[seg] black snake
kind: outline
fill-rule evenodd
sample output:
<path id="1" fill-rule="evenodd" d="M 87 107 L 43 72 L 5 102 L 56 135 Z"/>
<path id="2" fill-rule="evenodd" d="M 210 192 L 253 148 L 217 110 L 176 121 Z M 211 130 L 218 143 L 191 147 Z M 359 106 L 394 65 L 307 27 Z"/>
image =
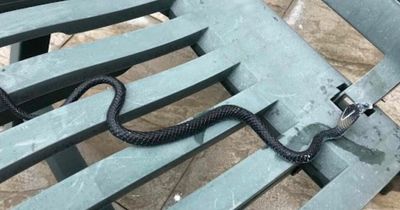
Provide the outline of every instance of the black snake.
<path id="1" fill-rule="evenodd" d="M 308 163 L 317 155 L 322 145 L 325 140 L 339 138 L 360 116 L 366 110 L 370 108 L 368 104 L 353 104 L 348 106 L 343 112 L 339 119 L 336 127 L 323 131 L 315 135 L 311 143 L 307 149 L 303 151 L 294 151 L 285 146 L 272 136 L 262 121 L 256 115 L 245 109 L 234 105 L 223 105 L 208 111 L 200 116 L 180 124 L 154 131 L 144 132 L 130 130 L 122 126 L 118 116 L 125 101 L 126 89 L 123 83 L 113 77 L 105 76 L 97 76 L 79 85 L 65 101 L 63 105 L 71 103 L 78 100 L 87 90 L 94 86 L 101 84 L 107 84 L 112 86 L 115 91 L 114 97 L 108 109 L 106 120 L 109 130 L 112 134 L 123 141 L 131 144 L 143 146 L 150 146 L 163 144 L 175 141 L 198 133 L 210 126 L 225 119 L 233 119 L 241 121 L 250 126 L 266 144 L 281 156 L 287 160 L 296 163 Z M 27 120 L 34 118 L 35 116 L 24 111 L 14 104 L 9 96 L 4 90 L 0 88 L 0 100 L 16 117 Z"/>

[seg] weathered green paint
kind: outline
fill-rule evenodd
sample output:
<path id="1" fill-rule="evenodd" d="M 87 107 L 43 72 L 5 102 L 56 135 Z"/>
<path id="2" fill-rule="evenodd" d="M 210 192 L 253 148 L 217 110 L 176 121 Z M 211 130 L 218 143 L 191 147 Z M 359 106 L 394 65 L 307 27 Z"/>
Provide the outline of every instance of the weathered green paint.
<path id="1" fill-rule="evenodd" d="M 2 29 L 0 32 L 0 47 L 26 40 L 50 34 L 54 32 L 62 32 L 70 34 L 101 27 L 131 19 L 159 11 L 167 10 L 173 2 L 173 0 L 120 0 L 116 1 L 102 0 L 69 0 L 18 10 L 0 14 L 0 21 L 2 24 Z"/>
<path id="2" fill-rule="evenodd" d="M 369 126 L 374 128 L 385 120 L 383 113 L 377 113 L 372 120 L 377 124 L 364 123 L 358 126 L 364 128 L 354 129 L 351 130 L 352 135 L 346 134 L 345 138 L 332 142 L 328 142 L 321 152 L 318 158 L 313 162 L 320 171 L 331 172 L 326 175 L 336 175 L 325 178 L 334 179 L 338 174 L 336 170 L 346 171 L 350 169 L 349 165 L 361 163 L 366 166 L 371 166 L 375 169 L 373 177 L 379 172 L 380 183 L 375 181 L 370 185 L 377 187 L 371 188 L 362 196 L 360 195 L 365 200 L 359 200 L 354 204 L 347 203 L 344 201 L 352 202 L 352 198 L 343 198 L 341 204 L 332 205 L 332 208 L 328 208 L 328 205 L 323 205 L 324 209 L 347 209 L 342 207 L 348 206 L 348 209 L 358 209 L 357 205 L 363 206 L 377 194 L 384 183 L 387 183 L 400 169 L 390 167 L 390 171 L 381 164 L 385 162 L 398 161 L 392 157 L 400 144 L 400 129 L 394 124 L 390 125 L 384 132 L 390 135 L 376 135 L 376 129 L 368 129 Z M 294 165 L 285 161 L 276 155 L 274 151 L 270 149 L 263 149 L 253 154 L 224 173 L 203 187 L 194 192 L 170 208 L 171 209 L 190 209 L 190 207 L 205 206 L 209 209 L 217 210 L 220 209 L 241 209 L 255 198 L 288 174 Z M 279 140 L 294 149 L 299 150 L 305 149 L 306 146 L 315 135 L 327 126 L 322 125 L 310 124 L 310 122 L 299 122 L 296 126 L 283 134 L 283 138 Z M 379 140 L 374 145 L 379 145 L 383 138 L 387 138 L 393 153 L 387 156 L 379 149 L 383 146 L 375 146 L 376 149 L 369 149 L 361 145 L 352 145 L 346 137 L 360 141 Z M 334 156 L 328 156 L 330 147 L 345 147 L 348 149 L 347 154 L 338 154 L 340 159 L 337 163 L 333 161 Z M 342 194 L 345 188 L 346 182 L 343 182 L 341 187 L 335 187 L 337 197 Z M 320 197 L 330 200 L 331 191 Z M 344 160 L 350 161 L 346 164 L 339 165 L 341 168 L 334 168 Z M 358 184 L 368 180 L 362 177 Z M 356 176 L 363 177 L 363 172 L 359 172 Z M 354 174 L 348 173 L 348 177 L 354 177 Z M 319 199 L 319 204 L 324 203 L 323 199 Z M 334 165 L 327 165 L 327 160 Z M 313 209 L 319 209 L 316 204 Z M 380 172 L 380 170 L 386 170 L 386 172 Z M 364 138 L 368 135 L 368 139 Z M 339 198 L 332 202 L 336 202 Z"/>
<path id="3" fill-rule="evenodd" d="M 347 136 L 352 142 L 346 146 L 342 144 L 347 150 L 357 155 L 356 159 L 342 172 L 331 178 L 332 182 L 322 189 L 310 202 L 305 205 L 304 209 L 328 208 L 333 209 L 362 209 L 400 170 L 398 166 L 399 145 L 400 137 L 398 127 L 388 120 L 386 115 L 378 109 L 373 115 L 362 120 L 368 121 L 360 127 L 358 133 L 352 133 Z M 400 82 L 400 63 L 397 58 L 400 54 L 399 28 L 400 18 L 397 14 L 400 10 L 400 4 L 397 0 L 378 1 L 369 0 L 343 1 L 323 0 L 335 10 L 385 54 L 383 60 L 366 75 L 347 89 L 344 93 L 354 100 L 375 103 L 383 97 Z M 343 157 L 346 152 L 340 151 L 337 155 Z M 359 151 L 366 151 L 372 155 L 363 154 Z M 373 130 L 376 135 L 364 131 Z"/>
<path id="4" fill-rule="evenodd" d="M 295 165 L 286 161 L 280 157 L 270 148 L 265 148 L 259 150 L 240 162 L 230 169 L 201 188 L 192 193 L 168 209 L 173 210 L 182 210 L 191 209 L 194 207 L 206 207 L 206 209 L 214 210 L 241 209 L 261 193 L 289 174 Z M 287 145 L 291 142 L 291 146 L 297 149 L 304 148 L 304 142 L 293 146 L 293 142 L 297 141 L 301 139 L 308 141 L 323 128 L 321 126 L 315 125 L 304 129 L 299 133 L 297 127 L 293 128 L 286 132 L 280 141 Z"/>
<path id="5" fill-rule="evenodd" d="M 263 8 L 261 1 L 244 0 L 220 1 L 204 0 L 200 3 L 196 1 L 182 0 L 176 2 L 171 9 L 176 16 L 189 12 L 196 12 L 197 16 L 193 16 L 194 20 L 208 25 L 209 29 L 199 42 L 197 46 L 200 52 L 206 53 L 213 49 L 223 46 L 229 45 L 233 54 L 242 62 L 239 68 L 231 75 L 226 83 L 231 91 L 241 91 L 256 81 L 262 80 L 268 84 L 268 94 L 278 95 L 279 103 L 274 108 L 278 112 L 285 109 L 287 113 L 294 113 L 295 121 L 299 121 L 305 124 L 320 123 L 330 126 L 334 125 L 338 115 L 337 107 L 333 106 L 330 100 L 337 92 L 336 87 L 343 83 L 351 84 L 334 70 L 301 39 L 278 17 L 268 8 Z M 384 154 L 386 150 L 373 152 L 375 147 L 383 139 L 383 135 L 393 135 L 393 128 L 398 127 L 377 108 L 375 113 L 369 117 L 363 117 L 346 135 L 347 140 L 338 141 L 328 145 L 317 159 L 313 162 L 312 166 L 319 171 L 321 175 L 328 179 L 333 179 L 351 165 L 361 161 L 371 164 L 384 160 L 381 155 L 375 160 L 376 154 Z M 349 95 L 353 96 L 351 89 L 360 91 L 354 97 L 354 99 L 362 99 L 374 102 L 383 96 L 399 82 L 398 74 L 392 75 L 394 68 L 387 68 L 377 67 L 378 71 L 369 74 L 364 80 L 373 82 L 381 79 L 380 83 L 371 88 L 362 88 L 362 81 L 349 89 Z M 269 122 L 285 135 L 286 128 L 275 118 Z M 304 126 L 297 125 L 299 132 L 303 132 Z M 224 7 L 224 13 L 217 12 Z M 357 95 L 367 96 L 358 98 Z M 272 160 L 264 160 L 268 163 Z M 343 4 L 352 4 L 347 2 Z M 375 90 L 370 93 L 371 89 Z"/>
<path id="6" fill-rule="evenodd" d="M 358 161 L 349 167 L 334 179 L 306 204 L 302 209 L 361 209 L 378 194 L 381 189 L 400 171 L 400 158 L 398 149 L 400 146 L 400 128 L 394 128 L 375 148 L 376 151 L 385 151 L 384 155 L 384 159 L 380 162 L 374 164 L 370 164 L 363 161 Z"/>
<path id="7" fill-rule="evenodd" d="M 286 176 L 294 166 L 276 155 L 276 153 L 270 149 L 261 149 L 244 160 L 203 187 L 197 190 L 193 193 L 189 195 L 184 199 L 168 209 L 173 210 L 180 210 L 194 209 L 192 208 L 215 210 L 240 209 L 256 196 L 267 188 L 272 186 L 273 184 Z"/>
<path id="8" fill-rule="evenodd" d="M 96 134 L 106 130 L 105 119 L 107 109 L 114 93 L 110 90 L 82 100 L 40 116 L 10 129 L 0 134 L 0 181 L 3 181 L 13 175 L 56 152 Z M 128 94 L 122 113 L 122 120 L 129 120 L 149 112 L 197 91 L 219 81 L 228 75 L 231 71 L 236 66 L 237 62 L 226 58 L 222 50 L 203 56 L 185 64 L 161 73 L 143 79 L 126 85 Z M 163 88 L 160 88 L 157 84 L 163 84 Z M 202 68 L 202 72 L 197 70 Z"/>
<path id="9" fill-rule="evenodd" d="M 18 104 L 62 88 L 79 83 L 88 78 L 98 75 L 111 73 L 184 47 L 189 46 L 196 42 L 204 32 L 207 27 L 191 22 L 187 15 L 180 17 L 162 24 L 141 30 L 131 32 L 118 36 L 105 39 L 100 41 L 71 48 L 56 51 L 22 61 L 5 67 L 0 73 L 0 86 L 9 93 L 13 100 Z M 4 111 L 4 105 L 0 105 L 0 111 Z"/>
<path id="10" fill-rule="evenodd" d="M 36 60 L 38 73 L 31 82 L 21 69 L 36 65 L 32 60 L 9 66 L 21 74 L 0 79 L 15 81 L 5 83 L 6 88 L 19 103 L 55 90 L 62 83 L 73 84 L 77 79 L 111 71 L 116 66 L 122 68 L 145 60 L 152 48 L 153 57 L 164 54 L 187 38 L 180 47 L 193 44 L 198 53 L 207 55 L 192 62 L 149 78 L 130 84 L 128 90 L 131 97 L 124 111 L 124 120 L 134 118 L 223 79 L 226 86 L 232 93 L 239 93 L 230 101 L 256 112 L 276 101 L 265 116 L 272 125 L 284 136 L 283 140 L 293 147 L 300 149 L 310 141 L 310 126 L 333 127 L 341 110 L 329 100 L 340 91 L 336 88 L 343 83 L 350 85 L 349 81 L 336 71 L 317 53 L 260 0 L 177 0 L 171 5 L 172 1 L 127 1 L 109 2 L 99 0 L 83 1 L 72 0 L 0 15 L 0 20 L 18 20 L 0 35 L 0 45 L 58 30 L 70 32 L 84 30 L 119 21 L 129 12 L 129 18 L 147 14 L 151 11 L 171 8 L 172 16 L 177 16 L 176 22 L 171 21 L 162 31 L 159 26 L 147 30 L 158 33 L 143 32 L 139 42 L 133 41 L 137 35 L 123 39 L 125 35 L 71 50 L 62 50 L 56 54 L 51 53 Z M 399 128 L 378 108 L 375 113 L 369 117 L 363 116 L 346 134 L 343 139 L 327 144 L 312 164 L 314 178 L 328 185 L 304 208 L 320 209 L 326 207 L 360 209 L 400 170 L 397 165 L 399 135 Z M 98 207 L 118 197 L 131 188 L 135 187 L 235 130 L 235 121 L 218 124 L 204 133 L 173 144 L 150 148 L 128 148 L 93 165 L 25 202 L 19 207 L 26 209 L 50 207 L 61 208 L 81 208 Z M 104 113 L 112 94 L 108 91 L 62 108 L 0 134 L 0 173 L 3 180 L 68 145 L 74 144 L 104 129 Z M 399 82 L 398 62 L 395 58 L 399 56 L 399 16 L 394 15 L 400 10 L 397 1 L 356 0 L 351 2 L 325 0 L 385 53 L 385 58 L 374 70 L 342 93 L 357 101 L 376 102 Z M 216 209 L 242 207 L 286 174 L 293 166 L 276 158 L 270 149 L 257 152 L 174 207 L 192 209 L 204 204 L 215 202 L 215 195 L 219 195 Z M 25 13 L 35 17 L 44 8 L 48 8 L 49 18 L 27 20 Z M 90 5 L 90 10 L 63 11 L 59 15 L 54 12 L 78 5 Z M 234 180 L 245 184 L 233 188 L 233 194 L 223 193 Z M 75 58 L 95 52 L 87 63 Z M 65 195 L 74 196 L 74 202 L 66 206 Z M 50 71 L 59 62 L 62 72 Z M 257 175 L 252 178 L 246 176 L 247 168 Z M 230 69 L 239 62 L 239 66 L 229 76 Z M 116 56 L 102 50 L 112 48 Z M 160 83 L 165 84 L 162 88 L 153 86 Z M 76 110 L 92 110 L 84 114 Z M 93 1 L 102 5 L 93 7 Z"/>
<path id="11" fill-rule="evenodd" d="M 400 60 L 396 57 L 386 56 L 382 61 L 363 77 L 353 85 L 348 88 L 344 93 L 351 97 L 353 100 L 367 102 L 372 104 L 376 103 L 387 94 L 400 83 Z"/>
<path id="12" fill-rule="evenodd" d="M 238 129 L 240 124 L 236 121 L 228 120 L 210 127 L 200 134 L 187 138 L 177 142 L 165 145 L 153 147 L 130 147 L 117 153 L 94 164 L 86 169 L 41 193 L 33 198 L 19 205 L 16 209 L 41 209 L 46 208 L 50 209 L 54 208 L 61 209 L 81 209 L 94 208 L 100 206 L 105 202 L 111 201 L 130 189 L 136 187 L 167 169 L 209 146 Z M 234 104 L 245 108 L 252 112 L 256 113 L 264 110 L 275 102 L 275 101 L 264 93 L 267 91 L 265 83 L 260 83 L 242 92 L 221 103 L 224 104 Z M 66 203 L 63 196 L 68 194 L 74 197 L 69 198 L 75 201 Z"/>
<path id="13" fill-rule="evenodd" d="M 87 166 L 85 161 L 76 146 L 72 146 L 54 155 L 46 160 L 55 178 L 59 181 L 79 171 Z M 10 62 L 13 63 L 35 56 L 49 52 L 48 51 L 50 39 L 50 35 L 26 41 L 12 45 L 11 50 Z M 45 108 L 40 110 L 38 114 L 43 114 L 54 109 L 50 104 Z M 18 124 L 13 122 L 14 126 Z"/>
<path id="14" fill-rule="evenodd" d="M 400 16 L 396 14 L 400 13 L 400 3 L 396 0 L 375 1 L 371 0 L 339 1 L 329 0 L 323 0 L 330 6 L 340 14 L 344 18 L 385 54 L 384 59 L 365 76 L 353 86 L 346 90 L 346 94 L 350 95 L 353 100 L 357 100 L 375 103 L 387 94 L 392 89 L 400 83 L 400 62 L 398 58 L 400 54 L 400 41 L 398 38 L 400 35 Z"/>

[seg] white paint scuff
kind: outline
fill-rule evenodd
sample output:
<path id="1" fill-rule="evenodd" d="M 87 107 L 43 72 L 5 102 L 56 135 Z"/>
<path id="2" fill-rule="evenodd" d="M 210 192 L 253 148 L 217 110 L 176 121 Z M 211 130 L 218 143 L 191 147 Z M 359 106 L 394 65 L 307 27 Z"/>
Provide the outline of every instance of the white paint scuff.
<path id="1" fill-rule="evenodd" d="M 301 17 L 303 13 L 304 9 L 304 4 L 303 0 L 299 0 L 294 4 L 296 4 L 290 12 L 286 17 L 285 19 L 286 19 L 287 24 L 292 26 L 296 24 L 297 22 Z"/>
<path id="2" fill-rule="evenodd" d="M 179 202 L 181 199 L 181 195 L 179 194 L 175 194 L 174 196 L 174 200 L 175 202 Z"/>

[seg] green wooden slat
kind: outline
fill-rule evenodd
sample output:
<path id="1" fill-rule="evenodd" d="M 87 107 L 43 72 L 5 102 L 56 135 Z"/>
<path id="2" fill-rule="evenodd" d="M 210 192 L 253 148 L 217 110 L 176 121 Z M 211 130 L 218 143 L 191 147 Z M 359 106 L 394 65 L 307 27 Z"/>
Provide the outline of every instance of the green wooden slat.
<path id="1" fill-rule="evenodd" d="M 224 83 L 232 93 L 245 89 L 259 80 L 269 84 L 268 93 L 279 97 L 279 102 L 272 113 L 277 116 L 269 121 L 279 132 L 283 133 L 295 123 L 288 119 L 282 120 L 280 113 L 284 111 L 293 117 L 296 121 L 303 121 L 305 117 L 310 119 L 310 123 L 317 122 L 333 126 L 337 118 L 337 108 L 330 99 L 338 93 L 338 86 L 344 84 L 351 85 L 348 81 L 334 69 L 317 53 L 277 15 L 261 1 L 249 0 L 222 0 L 218 1 L 206 0 L 199 1 L 185 0 L 178 0 L 171 6 L 171 13 L 178 16 L 191 12 L 196 13 L 193 17 L 194 22 L 201 21 L 208 26 L 208 30 L 196 45 L 197 52 L 201 53 L 210 51 L 221 46 L 232 46 L 231 52 L 242 64 L 231 74 Z M 375 153 L 369 153 L 381 139 L 380 135 L 388 133 L 387 128 L 392 126 L 392 121 L 377 109 L 372 116 L 362 118 L 352 127 L 352 131 L 347 133 L 348 141 L 340 141 L 327 145 L 327 149 L 311 164 L 319 173 L 317 178 L 326 178 L 330 180 L 343 171 L 345 166 L 361 160 L 373 161 Z M 374 98 L 378 98 L 394 85 L 393 81 L 375 93 Z M 352 4 L 352 1 L 334 1 L 340 4 Z M 379 121 L 375 121 L 377 115 L 381 115 Z M 397 30 L 397 25 L 392 25 L 393 30 Z M 354 4 L 361 4 L 360 0 Z M 395 20 L 389 18 L 385 21 Z M 395 59 L 395 54 L 391 55 Z"/>
<path id="2" fill-rule="evenodd" d="M 278 157 L 275 152 L 270 149 L 264 149 L 258 151 L 212 181 L 205 186 L 197 190 L 180 201 L 169 209 L 174 210 L 183 209 L 181 210 L 194 209 L 201 207 L 206 207 L 206 209 L 215 210 L 238 209 L 242 209 L 244 205 L 255 198 L 255 196 L 262 192 L 266 189 L 270 187 L 290 172 L 294 165 Z"/>
<path id="3" fill-rule="evenodd" d="M 400 80 L 400 72 L 398 71 L 400 67 L 400 63 L 397 58 L 400 54 L 400 41 L 398 38 L 400 35 L 400 16 L 398 15 L 400 11 L 400 3 L 396 0 L 386 0 L 382 1 L 368 0 L 342 1 L 323 0 L 330 6 L 354 26 L 368 39 L 376 45 L 379 49 L 385 53 L 385 58 L 365 76 L 355 84 L 348 88 L 345 92 L 355 101 L 363 101 L 371 103 L 375 103 L 387 94 L 391 90 L 399 84 Z"/>
<path id="4" fill-rule="evenodd" d="M 169 209 L 192 209 L 199 206 L 207 206 L 207 209 L 240 209 L 251 201 L 258 195 L 270 187 L 277 181 L 287 174 L 287 172 L 295 166 L 279 158 L 271 149 L 263 149 L 253 154 L 203 187 L 189 195 Z M 336 179 L 331 183 L 336 183 L 340 181 L 341 185 L 334 184 L 331 191 L 324 193 L 323 199 L 319 199 L 310 209 L 357 209 L 353 206 L 362 206 L 376 195 L 379 191 L 400 169 L 397 160 L 393 160 L 394 154 L 400 154 L 399 148 L 400 142 L 400 129 L 395 126 L 389 126 L 390 130 L 383 132 L 388 135 L 388 139 L 378 141 L 382 144 L 370 152 L 372 157 L 364 156 L 363 161 L 379 160 L 379 155 L 373 154 L 374 152 L 386 151 L 388 155 L 386 161 L 378 164 L 377 162 L 371 165 L 357 161 L 355 166 L 351 166 L 352 169 L 347 169 Z M 285 133 L 281 142 L 286 143 L 288 142 L 301 141 L 300 139 L 310 139 L 319 132 L 316 128 L 311 132 L 303 132 L 297 133 L 299 125 Z M 333 199 L 331 196 L 333 191 L 337 191 L 336 196 L 343 196 L 343 194 L 349 193 L 344 202 L 333 206 L 324 204 L 325 200 Z M 348 204 L 353 202 L 351 193 L 358 190 L 360 185 L 363 185 L 364 189 L 367 193 L 361 193 L 360 198 L 355 204 Z M 346 136 L 361 136 L 356 130 L 365 130 L 364 126 L 359 123 L 354 128 L 350 129 Z M 317 161 L 317 165 L 324 165 L 319 160 L 322 155 L 326 155 L 326 149 L 329 147 L 324 147 L 314 163 Z M 348 192 L 348 188 L 346 187 L 348 183 L 354 183 L 352 191 Z M 371 168 L 361 170 L 359 166 L 371 166 L 374 170 L 372 173 Z M 375 137 L 365 131 L 369 137 Z M 364 174 L 370 174 L 369 178 Z M 377 118 L 372 120 L 380 121 Z M 352 182 L 354 178 L 357 182 Z M 331 202 L 337 202 L 337 198 L 335 200 Z M 363 182 L 369 182 L 364 185 Z M 393 165 L 395 161 L 397 165 Z M 338 178 L 342 176 L 346 178 Z"/>
<path id="5" fill-rule="evenodd" d="M 335 142 L 334 146 L 329 149 L 335 149 L 337 154 L 336 159 L 341 158 L 346 160 L 348 166 L 342 172 L 331 177 L 331 182 L 321 190 L 319 194 L 314 198 L 304 207 L 314 206 L 318 203 L 322 208 L 326 205 L 332 205 L 332 209 L 342 209 L 338 206 L 349 207 L 344 209 L 360 209 L 382 189 L 393 177 L 400 169 L 392 165 L 398 164 L 397 160 L 400 155 L 399 147 L 400 141 L 400 128 L 392 121 L 388 121 L 384 112 L 377 108 L 374 114 L 368 117 L 363 115 L 344 136 L 346 139 Z M 323 167 L 321 171 L 332 169 L 332 163 L 335 159 L 323 159 L 313 166 Z M 339 203 L 334 204 L 328 199 L 332 199 Z M 328 165 L 323 163 L 329 162 Z M 337 191 L 331 195 L 336 189 Z M 331 190 L 324 191 L 330 188 Z M 350 197 L 354 199 L 349 200 Z"/>
<path id="6" fill-rule="evenodd" d="M 241 209 L 266 190 L 274 185 L 278 181 L 286 176 L 296 165 L 285 160 L 276 154 L 276 152 L 269 148 L 265 148 L 258 151 L 248 157 L 215 179 L 186 197 L 168 209 L 174 210 L 183 209 L 192 209 L 199 206 L 207 206 L 207 209 L 219 210 L 232 209 Z M 318 133 L 327 127 L 321 125 L 313 124 L 304 121 L 297 124 L 296 127 L 290 129 L 281 136 L 283 136 L 279 141 L 293 149 L 300 151 L 305 149 L 308 145 L 311 139 Z M 326 146 L 324 146 L 321 153 L 325 152 Z"/>
<path id="7" fill-rule="evenodd" d="M 215 125 L 207 129 L 202 133 L 182 140 L 174 143 L 155 147 L 130 147 L 119 152 L 92 165 L 86 169 L 72 176 L 60 183 L 46 190 L 18 206 L 17 209 L 50 209 L 55 208 L 60 209 L 79 209 L 94 208 L 111 201 L 119 196 L 124 194 L 131 188 L 136 187 L 160 173 L 197 152 L 215 143 L 220 139 L 228 135 L 236 130 L 240 124 L 238 122 L 230 120 Z M 262 83 L 258 84 L 236 95 L 221 104 L 234 104 L 245 108 L 254 113 L 261 111 L 274 102 L 271 98 L 265 97 L 266 85 Z M 65 203 L 64 195 L 77 195 L 70 198 L 75 202 Z"/>
<path id="8" fill-rule="evenodd" d="M 69 0 L 60 2 L 33 7 L 0 14 L 0 21 L 2 24 L 2 28 L 0 32 L 0 47 L 26 40 L 49 34 L 53 32 L 75 33 L 87 30 L 93 29 L 142 16 L 156 12 L 168 10 L 174 0 L 120 0 L 116 1 L 102 0 Z"/>
<path id="9" fill-rule="evenodd" d="M 381 110 L 375 107 L 375 112 L 370 116 L 362 115 L 358 121 L 345 133 L 342 139 L 331 142 L 334 144 L 327 144 L 327 148 L 322 148 L 322 150 L 315 160 L 311 163 L 313 170 L 310 175 L 317 175 L 318 182 L 321 184 L 325 184 L 335 178 L 348 167 L 361 162 L 371 164 L 380 164 L 384 165 L 382 158 L 385 157 L 388 151 L 390 155 L 391 145 L 387 148 L 381 149 L 376 148 L 383 142 L 385 142 L 388 136 L 394 136 L 398 135 L 394 130 L 399 129 L 395 122 L 388 120 L 388 116 Z M 330 119 L 338 119 L 331 116 Z M 386 176 L 384 172 L 380 176 Z M 318 116 L 313 116 L 315 120 Z M 335 124 L 330 124 L 331 128 Z M 385 187 L 382 184 L 380 188 Z"/>
<path id="10" fill-rule="evenodd" d="M 363 162 L 358 162 L 348 168 L 326 186 L 305 205 L 301 208 L 305 210 L 318 209 L 335 209 L 348 210 L 362 209 L 381 190 L 400 170 L 399 158 L 400 156 L 400 129 L 398 128 L 392 131 L 382 143 L 376 147 L 376 151 L 386 151 L 383 162 L 376 164 L 370 164 Z"/>
<path id="11" fill-rule="evenodd" d="M 102 131 L 106 130 L 106 126 L 105 122 L 106 112 L 113 95 L 112 91 L 106 91 L 104 92 L 53 111 L 17 126 L 10 129 L 0 134 L 0 182 L 5 180 L 24 169 L 66 147 L 81 141 Z M 227 59 L 222 50 L 213 52 L 177 67 L 143 79 L 132 83 L 127 86 L 127 100 L 122 111 L 123 115 L 122 120 L 128 120 L 139 116 L 172 102 L 212 84 L 222 79 L 236 66 L 237 62 Z"/>
<path id="12" fill-rule="evenodd" d="M 398 37 L 400 36 L 400 15 L 399 17 L 400 9 L 400 3 L 396 0 L 383 0 L 379 1 L 375 0 L 355 0 L 349 1 L 327 0 L 323 0 L 331 7 L 348 21 L 364 35 L 369 40 L 377 46 L 380 50 L 386 54 L 391 53 L 395 53 L 398 57 L 400 54 L 400 41 Z"/>
<path id="13" fill-rule="evenodd" d="M 171 12 L 177 16 L 190 12 L 195 13 L 192 18 L 196 22 L 203 22 L 210 28 L 198 43 L 198 48 L 206 53 L 222 46 L 232 46 L 232 54 L 238 57 L 242 64 L 226 82 L 233 92 L 242 90 L 258 81 L 265 80 L 271 85 L 271 92 L 282 95 L 286 95 L 287 100 L 293 101 L 290 105 L 295 113 L 312 100 L 317 101 L 323 101 L 327 104 L 330 97 L 337 93 L 336 87 L 347 81 L 316 52 L 276 14 L 262 1 L 256 0 L 221 0 L 217 1 L 207 0 L 198 1 L 188 0 L 180 0 L 175 2 L 171 8 Z"/>
<path id="14" fill-rule="evenodd" d="M 231 120 L 219 123 L 207 129 L 202 133 L 182 140 L 174 143 L 155 147 L 130 147 L 119 152 L 92 165 L 60 183 L 53 186 L 34 197 L 21 204 L 15 209 L 39 209 L 46 208 L 50 209 L 54 208 L 61 209 L 80 209 L 95 208 L 113 200 L 127 192 L 131 188 L 136 187 L 155 176 L 182 161 L 188 157 L 215 143 L 220 139 L 228 135 L 238 129 L 240 124 L 236 121 Z M 272 98 L 266 97 L 265 92 L 267 89 L 265 83 L 260 83 L 236 95 L 221 104 L 234 104 L 245 108 L 254 113 L 258 112 L 263 110 L 274 102 Z M 63 197 L 66 195 L 72 195 L 71 199 L 75 202 L 66 203 Z"/>
<path id="15" fill-rule="evenodd" d="M 190 21 L 187 16 L 182 16 L 170 21 L 148 28 L 113 37 L 92 43 L 53 52 L 19 62 L 6 67 L 3 71 L 0 71 L 0 85 L 4 90 L 8 92 L 15 103 L 20 104 L 29 100 L 80 82 L 95 75 L 108 74 L 167 53 L 180 48 L 194 44 L 203 33 L 206 27 L 197 24 Z M 0 105 L 0 113 L 5 110 L 4 105 Z"/>
<path id="16" fill-rule="evenodd" d="M 386 56 L 383 61 L 382 61 L 357 82 L 348 88 L 345 92 L 351 98 L 355 101 L 360 102 L 366 102 L 374 104 L 375 103 L 382 98 L 400 83 L 400 63 L 397 58 L 390 56 Z"/>
<path id="17" fill-rule="evenodd" d="M 269 149 L 264 149 L 253 154 L 220 176 L 177 203 L 170 209 L 192 209 L 197 206 L 207 206 L 207 209 L 241 209 L 250 202 L 258 195 L 270 187 L 281 178 L 286 175 L 289 170 L 293 168 L 292 164 L 288 163 L 277 157 L 276 153 Z M 313 166 L 323 171 L 328 175 L 333 174 L 327 178 L 334 179 L 337 175 L 336 171 L 348 167 L 347 163 L 338 168 L 341 163 L 343 158 L 347 160 L 353 160 L 349 164 L 360 162 L 360 160 L 371 163 L 378 163 L 382 152 L 386 149 L 370 149 L 360 146 L 364 144 L 372 148 L 375 148 L 377 143 L 385 142 L 383 138 L 387 135 L 395 139 L 400 133 L 392 132 L 398 129 L 394 123 L 377 133 L 377 126 L 382 125 L 385 121 L 385 116 L 377 109 L 377 113 L 369 117 L 362 116 L 360 120 L 344 135 L 355 142 L 355 144 L 343 139 L 328 143 L 322 149 L 320 153 L 312 163 Z M 295 142 L 302 143 L 309 142 L 315 134 L 327 127 L 319 127 L 314 125 L 311 127 L 313 120 L 308 119 L 304 119 L 305 121 L 300 122 L 293 128 L 283 134 L 284 137 L 280 140 L 285 144 L 289 142 Z M 336 158 L 331 152 L 336 152 L 338 145 L 347 145 L 347 154 L 339 153 L 340 158 Z M 379 191 L 380 188 L 384 186 L 385 182 L 375 183 L 375 191 Z M 393 176 L 383 173 L 379 176 L 385 176 L 384 180 L 389 180 Z M 351 150 L 358 150 L 362 154 L 352 153 Z M 397 148 L 396 144 L 388 147 L 391 148 Z M 318 116 L 309 116 L 314 120 Z M 335 149 L 329 148 L 334 145 Z M 299 148 L 293 148 L 297 150 L 302 150 Z M 333 127 L 335 122 L 331 122 Z"/>
<path id="18" fill-rule="evenodd" d="M 0 13 L 18 9 L 34 6 L 54 2 L 61 1 L 63 0 L 0 0 Z"/>

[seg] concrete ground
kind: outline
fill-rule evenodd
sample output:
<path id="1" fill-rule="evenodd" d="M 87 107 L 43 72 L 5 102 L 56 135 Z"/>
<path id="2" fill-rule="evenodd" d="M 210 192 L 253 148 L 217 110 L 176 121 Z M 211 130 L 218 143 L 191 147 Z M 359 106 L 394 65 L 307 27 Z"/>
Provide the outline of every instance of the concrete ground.
<path id="1" fill-rule="evenodd" d="M 355 30 L 324 4 L 319 0 L 265 0 L 269 5 L 296 31 L 314 48 L 324 56 L 328 62 L 353 82 L 363 75 L 383 58 L 382 53 L 366 40 Z M 263 145 L 249 128 L 243 128 L 238 132 L 142 186 L 132 191 L 125 196 L 117 200 L 113 205 L 119 209 L 164 209 L 173 204 L 225 171 L 258 149 Z M 142 130 L 151 130 L 174 124 L 187 118 L 223 100 L 229 96 L 221 85 L 215 85 L 202 91 L 150 114 L 125 124 L 130 128 Z M 255 200 L 247 209 L 297 209 L 318 192 L 319 188 L 306 174 L 302 172 L 296 175 L 288 177 Z M 41 162 L 0 185 L 0 209 L 7 209 L 17 204 L 23 200 L 54 184 L 55 180 L 46 163 Z M 82 43 L 89 42 L 133 30 L 160 23 L 164 18 L 159 15 L 152 15 L 104 28 L 71 36 L 56 33 L 52 38 L 51 50 L 67 47 Z M 120 77 L 124 82 L 133 81 L 186 62 L 197 57 L 191 49 L 187 48 L 135 66 L 128 72 Z M 116 139 L 106 132 L 96 136 L 78 145 L 86 160 L 90 164 L 95 162 L 118 151 L 127 146 Z M 400 185 L 396 181 L 394 190 L 385 196 L 378 195 L 367 205 L 366 209 L 400 209 L 400 192 Z M 378 105 L 400 125 L 400 88 L 397 88 Z M 0 48 L 0 65 L 7 65 L 9 48 Z M 91 91 L 90 95 L 101 91 L 101 87 Z M 249 139 L 245 143 L 242 139 Z"/>

